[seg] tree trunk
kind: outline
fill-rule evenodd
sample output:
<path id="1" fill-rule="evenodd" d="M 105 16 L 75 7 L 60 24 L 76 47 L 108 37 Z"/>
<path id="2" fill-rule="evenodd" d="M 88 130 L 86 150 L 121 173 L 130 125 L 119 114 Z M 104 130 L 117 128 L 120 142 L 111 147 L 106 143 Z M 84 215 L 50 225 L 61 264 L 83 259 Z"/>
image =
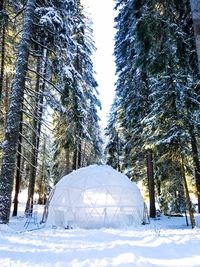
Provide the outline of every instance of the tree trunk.
<path id="1" fill-rule="evenodd" d="M 193 23 L 194 30 L 196 42 L 196 48 L 198 57 L 199 69 L 200 72 L 200 4 L 199 0 L 190 0 L 191 4 L 191 9 L 192 13 Z"/>
<path id="2" fill-rule="evenodd" d="M 0 10 L 1 12 L 4 8 L 4 0 L 1 0 L 0 5 Z"/>
<path id="3" fill-rule="evenodd" d="M 75 147 L 73 153 L 73 161 L 72 170 L 76 170 L 77 169 L 77 165 L 78 151 L 77 147 Z"/>
<path id="4" fill-rule="evenodd" d="M 85 140 L 83 141 L 82 150 L 82 166 L 87 166 L 88 159 L 87 148 L 87 141 Z"/>
<path id="5" fill-rule="evenodd" d="M 156 184 L 157 188 L 157 193 L 160 198 L 161 195 L 161 181 L 159 180 L 158 179 Z"/>
<path id="6" fill-rule="evenodd" d="M 45 198 L 44 194 L 45 190 L 45 162 L 46 146 L 46 140 L 45 138 L 43 145 L 42 154 L 43 152 L 42 159 L 42 165 L 40 174 L 38 182 L 38 193 L 39 197 L 38 200 L 38 204 L 45 204 Z"/>
<path id="7" fill-rule="evenodd" d="M 70 149 L 68 144 L 66 147 L 66 175 L 70 173 Z"/>
<path id="8" fill-rule="evenodd" d="M 4 128 L 6 128 L 7 122 L 7 116 L 9 108 L 9 80 L 10 78 L 8 74 L 6 74 L 6 82 L 4 92 L 5 93 L 4 98 L 4 108 L 5 112 L 4 117 Z"/>
<path id="9" fill-rule="evenodd" d="M 37 159 L 37 127 L 37 122 L 35 118 L 34 120 L 33 125 L 33 129 L 36 130 L 32 132 L 32 141 L 31 141 L 33 148 L 32 146 L 31 153 L 31 162 L 29 176 L 28 192 L 28 196 L 25 209 L 25 213 L 30 212 L 32 212 L 33 205 L 33 201 L 35 184 L 36 173 Z"/>
<path id="10" fill-rule="evenodd" d="M 78 147 L 77 163 L 77 168 L 81 168 L 82 166 L 82 145 L 81 140 L 79 140 Z"/>
<path id="11" fill-rule="evenodd" d="M 29 181 L 28 190 L 28 196 L 25 209 L 25 213 L 30 212 L 32 212 L 33 203 L 34 191 L 36 175 L 37 157 L 37 145 L 38 125 L 38 115 L 39 95 L 38 97 L 39 90 L 40 78 L 37 74 L 36 79 L 35 92 L 35 96 L 33 105 L 34 107 L 33 115 L 34 115 L 33 119 L 32 128 L 33 128 L 31 140 L 32 147 L 31 152 L 31 160 Z M 37 66 L 36 70 L 38 74 L 40 72 L 40 58 L 38 58 L 37 61 Z"/>
<path id="12" fill-rule="evenodd" d="M 40 140 L 41 128 L 43 109 L 44 93 L 43 95 L 45 88 L 45 81 L 40 81 L 40 78 L 38 74 L 37 77 L 35 92 L 36 92 L 35 103 L 34 111 L 33 126 L 34 131 L 32 133 L 32 143 L 33 147 L 32 148 L 31 159 L 30 174 L 28 192 L 28 197 L 26 205 L 25 212 L 32 211 L 34 195 L 34 191 L 36 178 L 36 170 L 38 158 L 38 152 Z M 46 50 L 43 50 L 43 56 L 42 61 L 39 57 L 37 60 L 37 73 L 41 73 L 41 75 L 45 77 L 46 73 L 47 64 L 47 60 L 46 56 L 47 56 Z"/>
<path id="13" fill-rule="evenodd" d="M 5 224 L 9 222 L 9 218 L 11 205 L 11 199 L 15 166 L 17 149 L 18 140 L 19 136 L 20 116 L 22 107 L 27 69 L 29 55 L 29 51 L 31 43 L 32 30 L 33 24 L 35 5 L 36 0 L 28 0 L 27 2 L 26 11 L 23 29 L 23 33 L 21 41 L 19 47 L 19 51 L 17 59 L 16 68 L 16 73 L 11 94 L 11 101 L 8 115 L 7 120 L 7 124 L 5 134 L 5 139 L 3 149 L 3 155 L 1 172 L 0 179 L 0 222 Z"/>
<path id="14" fill-rule="evenodd" d="M 0 104 L 2 99 L 3 85 L 4 78 L 5 66 L 5 28 L 6 28 L 4 24 L 3 23 L 2 35 L 2 39 L 1 54 L 1 65 L 0 80 Z"/>
<path id="15" fill-rule="evenodd" d="M 147 150 L 146 158 L 147 168 L 147 176 L 149 192 L 150 209 L 150 216 L 151 218 L 155 218 L 156 216 L 155 199 L 155 187 L 154 180 L 153 163 L 153 155 L 151 150 Z"/>
<path id="16" fill-rule="evenodd" d="M 39 102 L 38 123 L 38 127 L 37 146 L 37 158 L 38 156 L 38 151 L 39 147 L 42 122 L 41 123 L 43 112 L 43 106 L 44 96 L 45 86 L 46 84 L 44 80 L 43 79 L 40 83 L 40 93 Z M 44 178 L 45 164 L 46 145 L 46 138 L 44 141 L 43 150 L 42 167 L 42 171 L 41 176 L 39 182 L 39 195 L 38 204 L 45 204 L 46 198 L 44 195 L 44 187 L 45 187 L 44 183 L 45 177 Z M 45 50 L 43 50 L 43 62 L 41 65 L 41 69 L 42 73 L 41 74 L 45 77 L 46 77 L 47 65 L 47 51 Z"/>
<path id="17" fill-rule="evenodd" d="M 119 133 L 120 132 L 116 131 L 117 139 L 117 169 L 120 173 L 121 170 L 120 165 L 120 146 Z"/>
<path id="18" fill-rule="evenodd" d="M 183 155 L 181 155 L 181 173 L 183 180 L 185 189 L 186 201 L 189 212 L 191 224 L 192 228 L 194 228 L 196 224 L 195 223 L 194 215 L 192 205 L 190 198 L 188 187 L 185 174 L 185 170 L 184 159 Z"/>
<path id="19" fill-rule="evenodd" d="M 192 151 L 193 160 L 195 175 L 196 186 L 198 201 L 198 211 L 200 214 L 200 166 L 198 150 L 196 137 L 194 133 L 194 127 L 192 124 L 190 127 L 189 133 L 190 132 L 191 143 Z"/>
<path id="20" fill-rule="evenodd" d="M 22 139 L 22 135 L 21 137 L 22 131 L 23 113 L 21 110 L 21 115 L 20 130 L 18 148 L 17 161 L 17 165 L 15 181 L 15 190 L 14 201 L 13 212 L 12 216 L 17 216 L 18 206 L 18 197 L 20 189 L 21 177 L 21 159 L 22 145 L 21 147 Z"/>
<path id="21" fill-rule="evenodd" d="M 190 0 L 191 4 L 191 8 L 193 21 L 193 25 L 195 37 L 197 54 L 198 58 L 199 71 L 200 73 L 200 4 L 199 0 Z M 197 191 L 198 203 L 198 211 L 200 214 L 200 164 L 198 155 L 198 151 L 196 138 L 194 134 L 194 132 L 191 128 L 190 132 L 191 138 L 191 144 L 192 148 L 193 158 L 195 173 L 195 178 Z"/>
<path id="22" fill-rule="evenodd" d="M 1 63 L 0 80 L 0 104 L 2 99 L 3 85 L 4 78 L 5 64 L 5 36 L 6 32 L 5 19 L 4 17 L 2 20 L 2 25 L 1 34 L 2 38 L 1 47 Z M 5 9 L 5 5 L 4 0 L 2 0 L 1 4 L 0 5 L 0 11 L 3 11 Z"/>

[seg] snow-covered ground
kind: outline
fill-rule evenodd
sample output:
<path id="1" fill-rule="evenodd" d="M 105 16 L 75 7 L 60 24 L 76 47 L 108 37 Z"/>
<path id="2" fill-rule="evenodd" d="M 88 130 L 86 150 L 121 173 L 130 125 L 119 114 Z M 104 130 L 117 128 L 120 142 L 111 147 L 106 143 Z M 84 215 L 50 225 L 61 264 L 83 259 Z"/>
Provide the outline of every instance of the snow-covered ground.
<path id="1" fill-rule="evenodd" d="M 185 218 L 170 218 L 162 216 L 160 220 L 153 220 L 150 225 L 141 226 L 133 228 L 131 227 L 123 229 L 105 229 L 92 230 L 74 229 L 68 230 L 60 229 L 44 228 L 38 229 L 34 223 L 29 224 L 27 230 L 24 226 L 26 219 L 22 216 L 15 219 L 11 219 L 9 226 L 0 226 L 0 266 L 3 267 L 40 267 L 49 267 L 53 266 L 58 267 L 64 266 L 77 267 L 109 267 L 114 266 L 119 267 L 132 266 L 160 266 L 181 267 L 200 266 L 200 218 L 196 216 L 197 222 L 197 227 L 193 230 L 185 225 Z M 42 212 L 41 206 L 39 210 L 38 220 L 40 220 Z M 21 215 L 23 214 L 21 208 Z"/>

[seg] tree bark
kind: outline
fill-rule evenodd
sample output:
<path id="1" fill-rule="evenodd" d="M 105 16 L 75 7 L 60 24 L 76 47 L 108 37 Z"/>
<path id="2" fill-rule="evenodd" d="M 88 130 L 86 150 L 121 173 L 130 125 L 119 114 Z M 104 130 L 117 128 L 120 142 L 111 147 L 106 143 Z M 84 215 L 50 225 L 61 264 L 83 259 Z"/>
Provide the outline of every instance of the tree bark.
<path id="1" fill-rule="evenodd" d="M 65 171 L 66 175 L 70 173 L 70 149 L 68 144 L 65 149 L 66 149 L 66 173 Z"/>
<path id="2" fill-rule="evenodd" d="M 77 168 L 81 168 L 82 166 L 82 144 L 81 140 L 79 140 L 78 147 L 77 163 Z"/>
<path id="3" fill-rule="evenodd" d="M 73 161 L 72 170 L 76 170 L 77 168 L 77 163 L 78 151 L 77 147 L 75 147 L 73 153 Z"/>
<path id="4" fill-rule="evenodd" d="M 20 116 L 22 108 L 22 104 L 24 95 L 24 91 L 27 69 L 29 55 L 29 51 L 31 43 L 32 31 L 34 16 L 35 4 L 36 0 L 28 0 L 27 2 L 26 11 L 23 29 L 23 33 L 21 41 L 19 47 L 19 53 L 17 57 L 16 68 L 16 74 L 15 76 L 11 94 L 11 101 L 8 114 L 7 120 L 7 124 L 5 134 L 5 139 L 3 147 L 3 155 L 1 172 L 0 179 L 0 222 L 5 224 L 9 222 L 10 211 L 11 205 L 11 199 L 15 166 L 17 149 L 18 142 L 19 136 Z"/>
<path id="5" fill-rule="evenodd" d="M 200 214 L 200 166 L 198 150 L 197 142 L 196 137 L 194 133 L 194 127 L 195 126 L 191 125 L 189 131 L 191 140 L 192 154 L 193 158 L 194 170 L 196 186 L 198 202 L 198 211 Z"/>
<path id="6" fill-rule="evenodd" d="M 146 158 L 147 168 L 147 176 L 149 192 L 149 198 L 150 204 L 149 208 L 150 216 L 151 218 L 155 218 L 156 216 L 155 199 L 155 188 L 154 179 L 153 162 L 153 155 L 151 150 L 147 150 Z"/>
<path id="7" fill-rule="evenodd" d="M 117 141 L 117 169 L 120 173 L 121 170 L 120 165 L 120 146 L 119 133 L 120 132 L 116 131 L 117 138 L 116 143 Z"/>
<path id="8" fill-rule="evenodd" d="M 13 212 L 12 216 L 17 216 L 18 206 L 18 197 L 20 189 L 21 177 L 21 159 L 22 145 L 21 147 L 22 139 L 22 135 L 21 137 L 22 131 L 23 113 L 21 110 L 21 117 L 20 128 L 19 133 L 20 131 L 19 138 L 18 148 L 17 161 L 17 166 L 15 180 L 15 190 L 14 201 Z"/>
<path id="9" fill-rule="evenodd" d="M 4 8 L 4 0 L 1 0 L 0 5 L 0 10 L 1 12 Z"/>
<path id="10" fill-rule="evenodd" d="M 1 45 L 1 63 L 0 80 L 0 103 L 1 103 L 3 88 L 4 75 L 5 69 L 5 39 L 6 31 L 5 18 L 2 19 L 2 23 L 1 28 L 2 26 L 1 33 L 2 38 Z M 0 11 L 4 11 L 5 9 L 5 2 L 6 1 L 2 0 L 0 4 Z"/>
<path id="11" fill-rule="evenodd" d="M 44 206 L 45 202 L 45 194 L 44 196 L 45 192 L 45 162 L 46 146 L 46 140 L 45 138 L 43 145 L 42 154 L 43 152 L 42 157 L 42 164 L 41 171 L 38 182 L 38 193 L 39 197 L 38 200 L 38 204 L 43 204 Z"/>
<path id="12" fill-rule="evenodd" d="M 38 135 L 37 128 L 37 120 L 35 117 L 33 120 L 33 124 L 32 126 L 34 130 L 32 131 L 31 144 L 32 142 L 31 157 L 31 161 L 29 177 L 28 194 L 28 196 L 25 209 L 25 213 L 28 213 L 32 212 L 33 204 L 34 192 L 36 175 L 37 168 L 36 170 L 37 164 L 37 133 Z M 34 116 L 36 117 L 38 113 L 37 114 L 36 109 L 34 112 Z M 37 107 L 34 108 L 37 109 Z M 36 105 L 38 104 L 37 102 Z"/>
<path id="13" fill-rule="evenodd" d="M 191 9 L 192 13 L 193 23 L 194 30 L 196 43 L 196 48 L 198 57 L 199 69 L 200 72 L 200 4 L 199 0 L 190 0 L 191 4 Z"/>
<path id="14" fill-rule="evenodd" d="M 0 80 L 0 104 L 2 99 L 3 85 L 4 78 L 5 66 L 5 36 L 6 32 L 5 19 L 4 20 L 2 24 L 2 35 L 1 52 L 1 63 Z M 2 3 L 2 7 L 4 8 L 4 6 Z"/>
<path id="15" fill-rule="evenodd" d="M 34 131 L 32 133 L 32 142 L 33 148 L 32 146 L 31 160 L 30 173 L 28 191 L 28 198 L 26 204 L 25 213 L 29 211 L 30 212 L 32 212 L 33 203 L 34 197 L 34 193 L 36 177 L 37 166 L 38 156 L 38 152 L 40 140 L 41 128 L 41 123 L 43 111 L 43 101 L 44 97 L 43 95 L 45 88 L 45 83 L 44 81 L 40 81 L 40 78 L 38 74 L 37 76 L 36 86 L 35 90 L 36 94 L 35 99 L 34 116 L 33 121 L 33 127 Z M 37 60 L 37 73 L 41 73 L 45 78 L 46 72 L 46 61 L 47 63 L 46 56 L 46 52 L 42 51 L 44 56 L 42 61 L 39 57 Z M 41 63 L 45 61 L 45 64 Z"/>
<path id="16" fill-rule="evenodd" d="M 187 183 L 185 174 L 185 170 L 184 159 L 183 155 L 181 155 L 181 174 L 183 179 L 184 185 L 185 190 L 186 200 L 187 205 L 190 217 L 191 224 L 192 228 L 194 228 L 196 224 L 195 221 L 192 205 L 190 197 Z"/>
<path id="17" fill-rule="evenodd" d="M 6 74 L 5 81 L 5 87 L 4 94 L 5 92 L 4 101 L 4 108 L 5 112 L 4 117 L 4 128 L 6 128 L 7 122 L 7 116 L 9 108 L 9 80 L 10 78 L 8 74 Z"/>
<path id="18" fill-rule="evenodd" d="M 156 186 L 157 184 L 157 192 L 158 196 L 161 196 L 161 181 L 157 181 Z"/>
<path id="19" fill-rule="evenodd" d="M 39 138 L 40 138 L 42 122 L 41 123 L 43 112 L 44 93 L 45 89 L 46 83 L 44 80 L 40 82 L 40 88 L 39 107 L 39 111 L 38 115 L 39 119 L 38 124 L 38 128 L 37 147 L 37 154 L 38 152 L 40 140 Z M 46 138 L 44 141 L 43 150 L 42 169 L 41 179 L 39 187 L 39 195 L 38 204 L 45 204 L 46 200 L 45 191 L 44 187 L 46 186 L 44 185 L 45 179 L 44 175 L 45 167 L 45 163 L 46 145 Z M 45 78 L 46 77 L 47 67 L 47 51 L 45 50 L 43 50 L 43 57 L 44 67 L 42 63 L 42 74 Z"/>

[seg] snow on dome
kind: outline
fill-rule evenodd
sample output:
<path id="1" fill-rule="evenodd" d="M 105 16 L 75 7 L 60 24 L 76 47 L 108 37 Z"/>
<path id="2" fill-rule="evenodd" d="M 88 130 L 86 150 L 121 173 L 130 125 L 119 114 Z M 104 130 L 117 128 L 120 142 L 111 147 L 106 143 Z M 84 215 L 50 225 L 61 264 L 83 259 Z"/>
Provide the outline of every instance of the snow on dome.
<path id="1" fill-rule="evenodd" d="M 45 215 L 47 218 L 47 224 L 57 226 L 68 228 L 74 227 L 87 228 L 116 227 L 118 228 L 131 225 L 138 225 L 143 222 L 144 212 L 144 202 L 139 189 L 135 183 L 129 180 L 127 176 L 115 170 L 111 167 L 106 165 L 92 165 L 77 170 L 63 177 L 55 186 L 49 198 L 49 203 L 45 210 Z"/>

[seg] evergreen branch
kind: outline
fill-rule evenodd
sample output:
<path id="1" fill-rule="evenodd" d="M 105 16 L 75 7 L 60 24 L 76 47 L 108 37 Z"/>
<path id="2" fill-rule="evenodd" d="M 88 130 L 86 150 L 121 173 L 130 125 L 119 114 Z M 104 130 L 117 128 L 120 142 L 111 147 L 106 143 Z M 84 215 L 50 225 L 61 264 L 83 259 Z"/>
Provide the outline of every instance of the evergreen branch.
<path id="1" fill-rule="evenodd" d="M 21 133 L 20 134 L 21 136 L 30 146 L 38 151 L 36 147 L 30 142 L 26 136 Z M 22 145 L 23 149 L 25 147 L 20 143 Z"/>
<path id="2" fill-rule="evenodd" d="M 30 127 L 32 126 L 26 123 L 27 122 L 22 122 L 23 125 L 26 126 L 31 130 L 33 131 L 31 132 L 34 132 L 39 139 L 41 137 L 39 136 L 37 131 L 35 131 L 37 130 L 32 127 Z"/>
<path id="3" fill-rule="evenodd" d="M 53 84 L 53 83 L 48 80 L 42 75 L 40 74 L 36 71 L 32 69 L 28 68 L 29 71 L 35 73 L 37 75 L 46 82 L 52 86 L 55 90 L 61 94 L 63 93 Z"/>
<path id="4" fill-rule="evenodd" d="M 19 143 L 24 150 L 26 151 L 27 149 L 20 141 Z M 35 151 L 40 151 L 33 145 L 31 145 L 32 147 Z M 33 156 L 35 156 L 35 154 L 29 150 L 28 149 L 28 153 L 29 153 Z"/>
<path id="5" fill-rule="evenodd" d="M 29 54 L 33 57 L 43 57 L 43 54 L 35 53 L 35 54 L 32 52 L 36 50 L 30 50 Z"/>
<path id="6" fill-rule="evenodd" d="M 41 93 L 42 92 L 37 92 L 30 88 L 26 86 L 25 89 L 26 91 L 30 91 L 34 93 L 35 94 L 29 94 L 29 96 L 34 97 L 36 98 L 37 96 L 35 95 L 43 96 L 47 95 L 43 92 Z M 27 95 L 28 95 L 28 94 L 27 93 Z"/>
<path id="7" fill-rule="evenodd" d="M 24 173 L 17 165 L 16 163 L 16 166 L 15 166 L 18 171 L 19 171 L 22 176 L 24 175 Z"/>
<path id="8" fill-rule="evenodd" d="M 45 98 L 47 102 L 47 103 L 51 103 L 51 98 L 54 97 L 46 93 L 43 94 L 43 93 L 36 92 L 33 90 L 27 87 L 24 89 L 26 90 L 25 95 L 31 97 L 31 98 L 35 98 L 38 96 L 34 95 L 36 94 L 40 95 L 44 94 L 43 95 Z M 33 108 L 26 98 L 23 99 Z M 34 93 L 36 93 L 34 94 L 26 93 L 28 92 L 26 91 L 30 91 Z M 37 105 L 42 106 L 42 104 L 40 103 Z M 45 105 L 44 103 L 43 108 Z"/>
<path id="9" fill-rule="evenodd" d="M 48 99 L 52 96 L 50 96 L 45 93 L 44 96 L 48 104 L 50 101 L 50 99 Z M 38 97 L 32 94 L 30 94 L 26 92 L 25 95 L 31 97 L 31 98 L 35 98 Z M 26 100 L 27 103 L 29 103 L 27 99 L 25 97 L 24 100 Z M 39 104 L 40 106 L 42 105 L 40 104 Z M 43 106 L 45 106 L 44 104 Z"/>
<path id="10" fill-rule="evenodd" d="M 18 151 L 16 152 L 27 162 L 34 168 L 37 169 L 37 166 L 34 166 L 23 154 Z"/>
<path id="11" fill-rule="evenodd" d="M 56 55 L 55 51 L 44 45 L 32 38 L 32 41 L 40 46 L 45 49 L 51 52 L 55 55 Z"/>
<path id="12" fill-rule="evenodd" d="M 17 32 L 14 36 L 13 38 L 12 36 L 12 41 L 14 41 L 17 37 L 19 34 L 23 32 L 23 30 L 21 30 Z"/>
<path id="13" fill-rule="evenodd" d="M 41 119 L 33 114 L 30 110 L 29 108 L 29 112 L 31 113 L 26 112 L 28 111 L 22 110 L 24 114 L 28 116 L 28 117 L 32 119 L 36 119 L 37 121 L 38 122 L 39 122 L 50 131 L 52 131 L 52 130 L 47 124 L 44 119 L 41 118 Z M 37 131 L 29 125 L 25 123 L 25 125 L 30 126 L 29 128 L 37 134 L 38 137 L 39 135 L 37 133 Z M 28 109 L 26 105 L 24 104 L 27 109 Z M 23 123 L 24 125 L 24 122 Z"/>
<path id="14" fill-rule="evenodd" d="M 25 114 L 31 118 L 36 119 L 38 121 L 39 121 L 39 117 L 33 114 L 31 110 L 30 111 L 30 107 L 29 109 L 24 103 L 24 105 L 27 109 L 29 111 L 23 110 L 25 109 L 22 110 Z"/>
<path id="15" fill-rule="evenodd" d="M 50 30 L 47 28 L 43 28 L 44 30 L 53 35 L 57 32 L 54 32 Z M 34 25 L 41 28 L 42 26 L 42 25 L 37 23 L 33 23 Z M 40 18 L 39 17 L 35 15 L 35 16 L 39 21 Z"/>
<path id="16" fill-rule="evenodd" d="M 35 109 L 25 97 L 24 99 L 26 102 L 32 109 L 33 111 Z M 46 104 L 38 103 L 37 103 L 38 109 L 41 107 L 43 107 L 44 109 L 45 105 Z M 25 106 L 28 110 L 31 114 L 32 112 L 29 107 L 25 104 Z M 36 98 L 37 97 L 33 95 L 29 95 L 29 96 L 34 97 Z M 41 113 L 39 109 L 38 112 L 39 113 Z"/>
<path id="17" fill-rule="evenodd" d="M 16 19 L 24 10 L 25 12 L 27 2 L 26 0 L 22 8 L 23 9 L 20 9 L 14 17 L 10 18 L 10 21 L 12 21 Z"/>

